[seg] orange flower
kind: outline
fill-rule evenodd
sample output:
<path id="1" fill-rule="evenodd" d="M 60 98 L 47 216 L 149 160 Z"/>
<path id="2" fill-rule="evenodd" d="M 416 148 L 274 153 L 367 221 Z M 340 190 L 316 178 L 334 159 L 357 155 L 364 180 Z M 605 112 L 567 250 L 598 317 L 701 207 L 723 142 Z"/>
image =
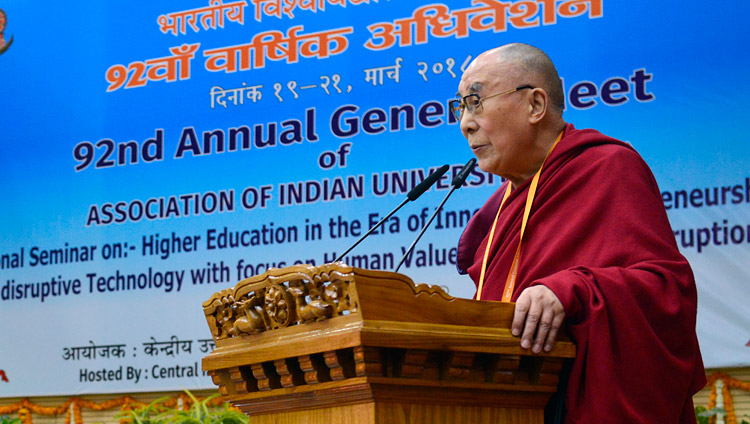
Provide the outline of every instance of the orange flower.
<path id="1" fill-rule="evenodd" d="M 0 407 L 0 415 L 6 415 L 17 412 L 22 424 L 32 424 L 32 412 L 41 415 L 48 415 L 53 416 L 65 414 L 65 424 L 84 424 L 82 414 L 82 408 L 99 411 L 119 408 L 123 412 L 145 404 L 126 395 L 118 398 L 103 401 L 100 403 L 72 397 L 58 406 L 43 406 L 35 404 L 26 398 L 14 404 Z M 162 402 L 163 406 L 177 410 L 180 399 L 182 403 L 182 410 L 188 410 L 193 403 L 193 399 L 183 392 Z M 739 388 L 750 391 L 750 384 L 736 380 L 725 380 L 725 390 L 728 394 L 728 387 Z M 219 406 L 224 402 L 219 398 L 214 398 L 208 404 L 212 406 Z M 725 401 L 728 411 L 731 406 L 731 399 L 727 402 L 729 396 L 725 393 Z M 130 424 L 130 419 L 124 418 L 120 420 L 120 424 Z M 718 377 L 712 376 L 708 378 L 714 383 Z M 716 397 L 714 388 L 712 393 L 714 406 Z M 206 398 L 195 398 L 199 403 Z M 233 405 L 229 407 L 238 411 Z"/>

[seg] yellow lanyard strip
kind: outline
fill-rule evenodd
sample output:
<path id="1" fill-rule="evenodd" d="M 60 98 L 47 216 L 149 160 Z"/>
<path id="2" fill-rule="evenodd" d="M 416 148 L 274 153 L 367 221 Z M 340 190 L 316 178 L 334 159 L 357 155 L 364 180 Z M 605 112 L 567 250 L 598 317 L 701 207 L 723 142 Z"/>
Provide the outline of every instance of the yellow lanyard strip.
<path id="1" fill-rule="evenodd" d="M 476 300 L 481 300 L 481 295 L 483 287 L 484 280 L 487 262 L 488 260 L 490 248 L 492 244 L 497 221 L 503 206 L 505 202 L 509 196 L 511 192 L 511 185 L 509 181 L 506 191 L 499 207 L 494 221 L 489 236 L 483 259 L 478 288 L 477 293 Z"/>
<path id="2" fill-rule="evenodd" d="M 561 132 L 546 155 L 539 169 L 534 176 L 530 185 L 527 196 L 520 234 L 519 243 L 506 282 L 501 301 L 506 302 L 510 302 L 515 284 L 519 265 L 520 257 L 521 244 L 528 220 L 535 195 L 540 175 L 547 158 L 560 140 L 563 133 Z M 481 297 L 489 254 L 492 243 L 497 222 L 504 203 L 511 193 L 511 184 L 509 183 L 493 223 L 488 240 L 483 259 L 476 299 L 481 301 Z"/>

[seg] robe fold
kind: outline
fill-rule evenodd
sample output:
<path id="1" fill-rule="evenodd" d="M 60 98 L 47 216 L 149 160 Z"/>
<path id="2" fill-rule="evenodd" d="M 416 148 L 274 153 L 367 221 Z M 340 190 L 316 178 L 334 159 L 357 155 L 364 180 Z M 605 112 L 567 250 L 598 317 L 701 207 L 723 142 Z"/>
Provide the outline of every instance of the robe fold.
<path id="1" fill-rule="evenodd" d="M 592 130 L 577 130 L 568 123 L 560 141 L 548 158 L 543 168 L 522 244 L 518 275 L 512 301 L 527 287 L 544 284 L 557 295 L 565 310 L 565 329 L 577 348 L 564 399 L 566 408 L 566 423 L 695 423 L 692 395 L 705 385 L 706 379 L 695 330 L 697 297 L 693 274 L 687 260 L 680 254 L 655 180 L 648 166 L 629 145 Z M 499 217 L 490 253 L 481 300 L 500 300 L 519 240 L 522 216 L 531 179 L 512 191 Z M 489 232 L 506 188 L 507 181 L 473 217 L 459 240 L 457 268 L 478 283 Z"/>

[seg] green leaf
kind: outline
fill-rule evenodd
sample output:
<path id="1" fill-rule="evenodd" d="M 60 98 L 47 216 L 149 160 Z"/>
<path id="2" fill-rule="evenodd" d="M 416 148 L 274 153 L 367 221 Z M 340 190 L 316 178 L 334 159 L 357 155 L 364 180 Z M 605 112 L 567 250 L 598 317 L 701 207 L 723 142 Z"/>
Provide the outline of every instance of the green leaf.
<path id="1" fill-rule="evenodd" d="M 184 411 L 165 407 L 161 404 L 170 397 L 162 397 L 146 405 L 139 406 L 127 411 L 122 411 L 115 416 L 116 419 L 130 419 L 133 424 L 248 424 L 249 418 L 244 414 L 235 410 L 231 410 L 228 403 L 224 402 L 221 407 L 209 407 L 210 402 L 220 395 L 218 394 L 212 395 L 200 401 L 189 391 L 185 389 L 185 393 L 191 398 L 191 404 L 189 409 Z M 19 419 L 0 421 L 0 424 L 21 424 Z"/>
<path id="2" fill-rule="evenodd" d="M 11 418 L 5 415 L 0 417 L 0 424 L 20 424 L 21 422 L 20 418 Z"/>

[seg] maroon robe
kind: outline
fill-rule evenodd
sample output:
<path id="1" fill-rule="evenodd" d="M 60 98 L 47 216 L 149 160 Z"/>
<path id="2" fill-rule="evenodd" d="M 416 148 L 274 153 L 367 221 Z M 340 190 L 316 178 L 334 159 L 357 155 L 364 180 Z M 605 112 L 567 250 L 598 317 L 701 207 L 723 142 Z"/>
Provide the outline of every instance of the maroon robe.
<path id="1" fill-rule="evenodd" d="M 696 423 L 691 396 L 705 385 L 706 379 L 695 331 L 697 300 L 694 278 L 687 260 L 679 253 L 656 182 L 647 165 L 629 145 L 592 130 L 577 130 L 568 123 L 562 138 L 544 165 L 522 245 L 518 276 L 512 302 L 526 287 L 543 284 L 557 295 L 565 310 L 565 329 L 578 348 L 564 398 L 567 411 L 565 423 Z M 500 300 L 519 240 L 522 216 L 530 183 L 530 179 L 512 191 L 499 217 L 488 263 L 482 296 L 482 300 Z M 468 273 L 477 284 L 490 229 L 505 190 L 503 184 L 472 219 L 458 242 L 458 272 Z"/>

